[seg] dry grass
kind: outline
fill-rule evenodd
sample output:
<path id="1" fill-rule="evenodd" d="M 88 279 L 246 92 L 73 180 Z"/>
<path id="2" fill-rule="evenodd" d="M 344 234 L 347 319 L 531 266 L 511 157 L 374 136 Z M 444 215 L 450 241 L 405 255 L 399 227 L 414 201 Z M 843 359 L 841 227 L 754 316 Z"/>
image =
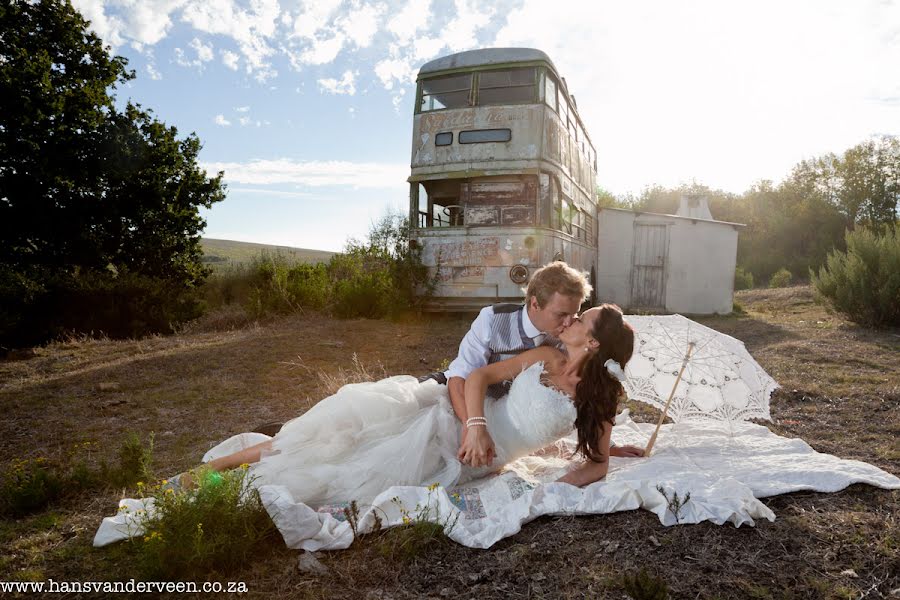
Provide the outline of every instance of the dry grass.
<path id="1" fill-rule="evenodd" d="M 238 573 L 209 575 L 208 580 L 246 580 L 254 598 L 587 597 L 623 598 L 622 575 L 643 569 L 662 578 L 676 598 L 873 598 L 900 596 L 900 494 L 859 485 L 835 494 L 797 493 L 764 500 L 779 516 L 775 522 L 740 528 L 705 524 L 665 528 L 649 513 L 638 511 L 590 517 L 542 518 L 485 552 L 450 544 L 433 544 L 405 563 L 383 551 L 384 538 L 369 535 L 348 551 L 319 556 L 330 572 L 318 576 L 297 570 L 297 553 L 276 544 Z M 56 454 L 80 441 L 99 441 L 98 458 L 111 459 L 127 431 L 156 432 L 156 466 L 160 476 L 186 469 L 215 442 L 262 422 L 292 418 L 343 382 L 357 377 L 430 372 L 452 355 L 468 324 L 462 317 L 404 321 L 337 321 L 310 314 L 232 329 L 241 319 L 227 315 L 223 332 L 214 319 L 176 336 L 127 341 L 75 339 L 37 349 L 31 360 L 0 362 L 0 459 Z M 802 437 L 818 450 L 867 461 L 896 474 L 900 469 L 900 331 L 866 331 L 815 305 L 807 287 L 740 292 L 736 298 L 746 311 L 744 315 L 699 319 L 742 340 L 757 359 L 783 386 L 772 398 L 773 430 L 783 435 Z M 100 518 L 111 513 L 124 490 L 107 489 L 83 494 L 26 519 L 0 521 L 0 579 L 119 580 L 133 574 L 127 543 L 100 550 L 89 547 Z M 638 417 L 653 418 L 651 410 L 637 407 Z"/>

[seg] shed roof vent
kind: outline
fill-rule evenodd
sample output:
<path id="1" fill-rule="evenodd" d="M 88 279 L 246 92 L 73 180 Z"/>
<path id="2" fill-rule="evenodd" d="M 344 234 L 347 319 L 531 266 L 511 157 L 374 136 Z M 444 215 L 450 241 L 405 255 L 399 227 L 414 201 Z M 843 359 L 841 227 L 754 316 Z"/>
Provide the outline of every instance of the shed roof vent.
<path id="1" fill-rule="evenodd" d="M 676 215 L 684 217 L 695 218 L 700 219 L 713 220 L 708 204 L 708 200 L 705 195 L 697 194 L 686 194 L 681 197 L 680 205 Z"/>

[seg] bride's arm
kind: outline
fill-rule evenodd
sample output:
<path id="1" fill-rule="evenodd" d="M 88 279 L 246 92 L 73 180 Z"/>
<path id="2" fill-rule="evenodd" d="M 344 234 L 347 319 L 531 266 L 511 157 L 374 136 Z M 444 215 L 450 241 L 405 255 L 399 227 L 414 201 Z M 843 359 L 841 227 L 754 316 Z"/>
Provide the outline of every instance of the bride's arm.
<path id="1" fill-rule="evenodd" d="M 606 460 L 601 463 L 590 460 L 585 460 L 582 464 L 556 481 L 581 487 L 598 481 L 606 476 L 608 471 L 610 451 L 609 446 L 611 437 L 612 427 L 609 423 L 603 423 L 603 433 L 601 437 L 600 448 L 606 448 Z"/>
<path id="2" fill-rule="evenodd" d="M 476 369 L 465 380 L 465 398 L 467 419 L 484 417 L 484 399 L 489 385 L 513 379 L 525 369 L 537 362 L 553 360 L 559 354 L 558 350 L 547 347 L 540 347 L 520 354 L 512 358 Z M 490 423 L 486 426 L 475 425 L 468 429 L 458 453 L 459 460 L 474 467 L 486 466 L 492 463 L 494 456 L 494 444 L 488 431 Z"/>

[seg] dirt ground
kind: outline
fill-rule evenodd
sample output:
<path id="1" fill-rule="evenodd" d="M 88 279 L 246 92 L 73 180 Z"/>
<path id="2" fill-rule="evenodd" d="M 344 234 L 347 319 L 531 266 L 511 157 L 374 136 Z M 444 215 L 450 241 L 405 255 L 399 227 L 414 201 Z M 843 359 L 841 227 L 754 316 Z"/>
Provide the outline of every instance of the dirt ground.
<path id="1" fill-rule="evenodd" d="M 211 574 L 209 580 L 246 581 L 251 598 L 626 598 L 622 576 L 645 570 L 665 583 L 672 598 L 900 598 L 900 493 L 856 485 L 835 494 L 797 493 L 764 499 L 778 519 L 740 528 L 707 524 L 663 527 L 654 515 L 641 511 L 586 517 L 541 518 L 488 550 L 475 550 L 437 540 L 408 560 L 386 553 L 377 536 L 366 537 L 347 551 L 318 554 L 328 573 L 315 575 L 297 569 L 298 554 L 276 543 L 238 573 Z M 0 361 L 0 461 L 58 455 L 89 441 L 93 460 L 114 460 L 116 448 L 127 432 L 155 432 L 154 466 L 160 477 L 187 469 L 214 443 L 256 424 L 296 417 L 360 367 L 374 375 L 430 372 L 452 357 L 470 320 L 460 317 L 415 318 L 399 321 L 336 320 L 307 313 L 228 330 L 228 318 L 216 314 L 174 336 L 125 341 L 71 340 L 36 349 L 31 359 Z M 806 440 L 818 451 L 866 461 L 900 475 L 900 330 L 874 331 L 855 326 L 814 303 L 809 288 L 742 291 L 735 296 L 744 313 L 697 320 L 744 341 L 757 360 L 783 387 L 772 396 L 773 432 Z M 125 490 L 107 489 L 71 497 L 35 515 L 0 521 L 0 580 L 122 580 L 131 574 L 127 543 L 97 550 L 90 543 L 101 518 L 112 513 Z M 656 411 L 631 403 L 636 420 L 654 420 Z"/>

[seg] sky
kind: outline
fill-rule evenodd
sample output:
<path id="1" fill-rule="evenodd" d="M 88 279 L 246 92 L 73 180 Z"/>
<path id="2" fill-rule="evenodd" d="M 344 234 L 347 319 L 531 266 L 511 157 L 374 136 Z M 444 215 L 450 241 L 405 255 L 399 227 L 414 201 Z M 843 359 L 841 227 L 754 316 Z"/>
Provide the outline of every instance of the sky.
<path id="1" fill-rule="evenodd" d="M 568 84 L 597 153 L 599 186 L 616 194 L 638 193 L 647 186 L 695 182 L 739 194 L 761 179 L 782 181 L 798 161 L 830 152 L 839 153 L 873 135 L 900 135 L 900 0 L 646 0 L 642 1 L 452 0 L 72 0 L 113 53 L 126 57 L 138 77 L 115 90 L 118 102 L 136 101 L 183 135 L 196 132 L 203 145 L 199 160 L 210 175 L 224 170 L 228 198 L 203 211 L 207 237 L 339 251 L 349 237 L 363 238 L 374 220 L 390 211 L 406 213 L 416 72 L 426 61 L 455 52 L 482 47 L 534 47 L 547 52 Z"/>

